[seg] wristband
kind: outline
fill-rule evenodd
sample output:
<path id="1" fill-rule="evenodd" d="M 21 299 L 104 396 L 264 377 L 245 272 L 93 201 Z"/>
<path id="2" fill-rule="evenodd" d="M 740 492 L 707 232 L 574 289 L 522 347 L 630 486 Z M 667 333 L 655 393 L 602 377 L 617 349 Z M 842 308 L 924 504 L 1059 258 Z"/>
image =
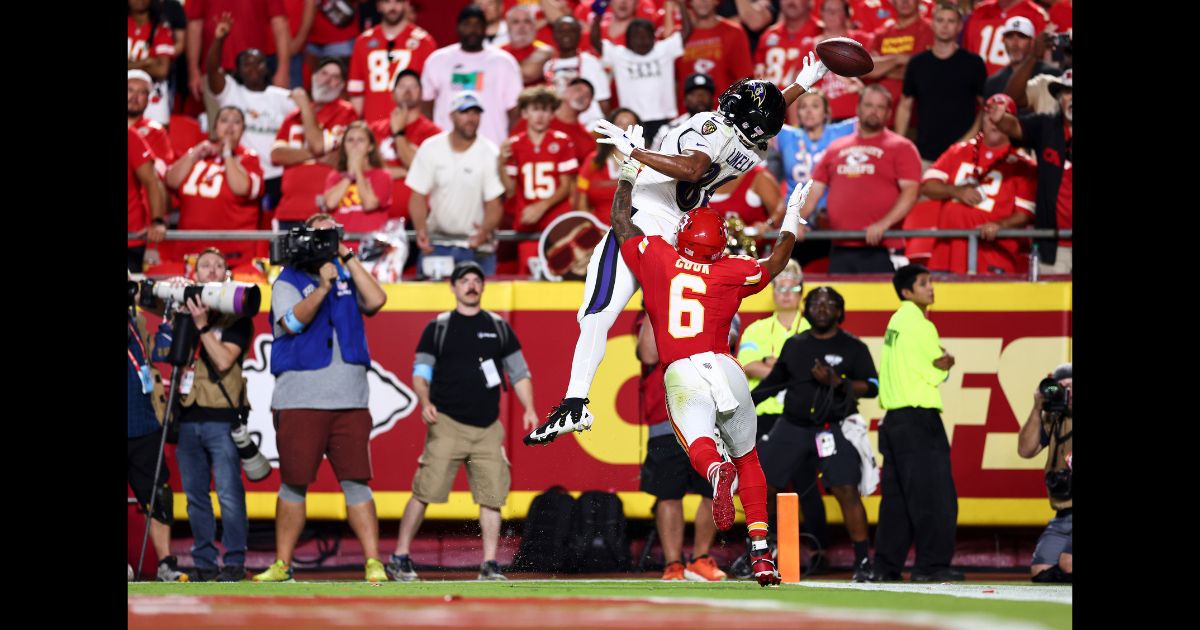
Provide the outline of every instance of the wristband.
<path id="1" fill-rule="evenodd" d="M 298 334 L 306 328 L 306 325 L 299 321 L 294 314 L 294 307 L 293 309 L 289 309 L 283 318 L 284 325 L 289 329 L 293 331 L 293 334 Z"/>
<path id="2" fill-rule="evenodd" d="M 354 250 L 349 250 L 346 255 L 339 257 L 343 263 L 348 263 L 351 259 L 355 258 L 356 254 Z"/>
<path id="3" fill-rule="evenodd" d="M 798 211 L 796 212 L 786 212 L 780 226 L 779 231 L 784 232 L 788 232 L 798 236 L 800 225 L 808 223 L 805 220 L 801 218 Z"/>
<path id="4" fill-rule="evenodd" d="M 433 379 L 433 366 L 428 364 L 419 363 L 414 365 L 413 370 L 413 377 L 419 377 L 431 383 Z"/>
<path id="5" fill-rule="evenodd" d="M 151 223 L 154 225 L 160 225 L 165 226 L 166 224 L 165 220 L 162 217 L 152 218 Z"/>
<path id="6" fill-rule="evenodd" d="M 393 138 L 394 137 L 399 136 L 405 136 L 406 134 L 406 128 L 392 133 Z"/>
<path id="7" fill-rule="evenodd" d="M 201 335 L 205 334 L 209 332 L 213 329 L 213 324 L 209 323 L 203 327 L 198 330 L 198 334 Z"/>

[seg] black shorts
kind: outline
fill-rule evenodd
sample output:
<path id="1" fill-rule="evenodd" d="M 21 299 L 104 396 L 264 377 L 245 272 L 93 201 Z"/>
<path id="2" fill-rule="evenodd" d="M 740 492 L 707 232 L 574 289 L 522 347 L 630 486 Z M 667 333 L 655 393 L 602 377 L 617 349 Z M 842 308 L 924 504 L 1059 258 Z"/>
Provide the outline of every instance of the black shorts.
<path id="1" fill-rule="evenodd" d="M 678 500 L 688 493 L 695 493 L 711 499 L 713 492 L 711 484 L 694 470 L 687 454 L 674 435 L 665 435 L 649 439 L 646 459 L 641 470 L 640 490 L 663 500 Z"/>
<path id="2" fill-rule="evenodd" d="M 141 437 L 129 439 L 127 451 L 128 473 L 128 482 L 144 512 L 149 505 L 154 486 L 153 480 L 161 439 L 161 430 Z M 154 514 L 155 519 L 167 524 L 172 524 L 173 506 L 164 506 L 156 499 Z M 168 467 L 164 458 L 159 477 L 159 485 L 166 485 L 169 478 Z"/>
<path id="3" fill-rule="evenodd" d="M 818 470 L 826 489 L 840 485 L 857 486 L 861 478 L 861 461 L 857 450 L 846 440 L 839 425 L 830 425 L 829 431 L 834 435 L 836 453 L 825 458 L 818 458 L 816 447 L 817 434 L 825 430 L 822 426 L 801 426 L 784 418 L 777 421 L 765 440 L 759 442 L 759 458 L 768 484 L 777 488 L 784 488 L 790 479 L 797 483 L 797 492 L 803 492 L 813 481 L 809 474 Z"/>

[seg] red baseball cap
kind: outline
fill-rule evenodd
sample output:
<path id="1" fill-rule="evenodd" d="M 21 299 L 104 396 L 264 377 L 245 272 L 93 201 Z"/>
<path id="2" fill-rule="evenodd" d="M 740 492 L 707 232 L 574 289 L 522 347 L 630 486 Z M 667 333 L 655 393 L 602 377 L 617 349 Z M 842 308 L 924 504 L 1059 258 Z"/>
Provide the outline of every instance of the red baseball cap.
<path id="1" fill-rule="evenodd" d="M 989 105 L 996 103 L 1003 105 L 1007 112 L 1013 115 L 1017 115 L 1017 106 L 1015 102 L 1011 97 L 1004 93 L 997 93 L 988 98 L 986 102 Z"/>

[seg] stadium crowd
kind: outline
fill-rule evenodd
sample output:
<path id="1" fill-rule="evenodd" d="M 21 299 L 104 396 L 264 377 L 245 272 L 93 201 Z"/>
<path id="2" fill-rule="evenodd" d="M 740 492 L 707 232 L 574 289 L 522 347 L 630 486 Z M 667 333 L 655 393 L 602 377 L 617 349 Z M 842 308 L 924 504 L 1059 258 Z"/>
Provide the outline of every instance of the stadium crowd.
<path id="1" fill-rule="evenodd" d="M 711 205 L 761 231 L 776 228 L 789 191 L 813 178 L 821 186 L 805 213 L 813 229 L 866 230 L 866 240 L 800 242 L 794 254 L 807 271 L 887 272 L 896 253 L 937 271 L 966 272 L 966 241 L 955 239 L 880 239 L 885 229 L 979 229 L 981 273 L 1024 273 L 1030 263 L 1030 239 L 996 239 L 997 230 L 1022 227 L 1071 228 L 1071 0 L 969 0 L 938 4 L 927 0 L 477 0 L 456 14 L 456 41 L 438 41 L 422 24 L 445 18 L 417 0 L 128 0 L 129 230 L 130 271 L 177 272 L 188 254 L 197 254 L 212 242 L 162 240 L 166 230 L 287 229 L 317 212 L 328 212 L 351 233 L 379 230 L 390 219 L 403 218 L 416 233 L 419 252 L 475 259 L 491 274 L 528 274 L 537 243 L 496 243 L 495 229 L 541 232 L 558 216 L 577 209 L 607 220 L 619 164 L 589 130 L 598 119 L 644 124 L 647 139 L 705 109 L 734 81 L 752 75 L 784 87 L 792 81 L 805 55 L 825 38 L 850 36 L 871 51 L 875 69 L 859 79 L 829 73 L 788 112 L 788 126 L 771 142 L 768 162 L 716 191 Z M 1071 273 L 1071 240 L 1037 240 L 1041 273 Z M 248 271 L 268 250 L 266 241 L 224 247 L 231 269 Z M 440 161 L 467 165 L 458 173 L 432 167 Z M 476 163 L 487 170 L 459 183 Z"/>

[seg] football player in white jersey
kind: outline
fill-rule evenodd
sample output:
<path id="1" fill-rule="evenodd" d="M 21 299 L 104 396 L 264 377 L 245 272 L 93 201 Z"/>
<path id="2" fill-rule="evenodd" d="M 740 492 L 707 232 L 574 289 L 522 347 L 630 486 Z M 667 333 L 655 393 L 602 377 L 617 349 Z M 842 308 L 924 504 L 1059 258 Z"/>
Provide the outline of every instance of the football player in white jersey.
<path id="1" fill-rule="evenodd" d="M 657 152 L 645 150 L 639 127 L 623 130 L 603 120 L 595 129 L 604 136 L 597 142 L 613 144 L 618 152 L 645 166 L 632 192 L 633 222 L 647 235 L 659 235 L 674 244 L 674 233 L 680 217 L 688 211 L 706 205 L 711 192 L 750 169 L 765 158 L 767 141 L 778 133 L 784 123 L 786 108 L 824 76 L 827 67 L 810 51 L 795 82 L 782 92 L 769 81 L 742 79 L 722 93 L 717 111 L 695 115 L 688 123 L 670 132 Z M 547 420 L 523 439 L 526 445 L 545 444 L 568 432 L 590 429 L 593 421 L 586 396 L 605 351 L 609 330 L 639 286 L 621 258 L 617 244 L 609 232 L 595 249 L 588 266 L 584 298 L 577 315 L 581 330 L 573 356 L 569 385 L 562 402 L 551 411 Z"/>

